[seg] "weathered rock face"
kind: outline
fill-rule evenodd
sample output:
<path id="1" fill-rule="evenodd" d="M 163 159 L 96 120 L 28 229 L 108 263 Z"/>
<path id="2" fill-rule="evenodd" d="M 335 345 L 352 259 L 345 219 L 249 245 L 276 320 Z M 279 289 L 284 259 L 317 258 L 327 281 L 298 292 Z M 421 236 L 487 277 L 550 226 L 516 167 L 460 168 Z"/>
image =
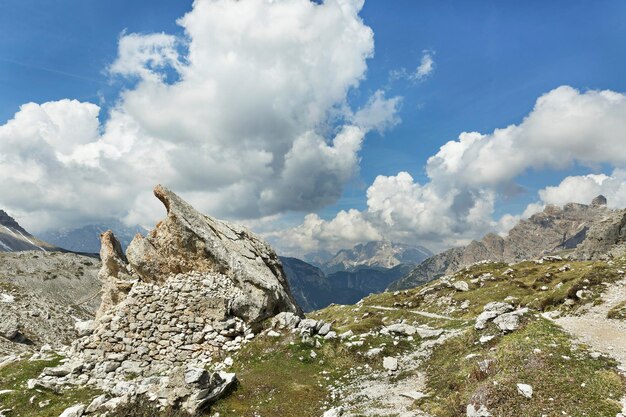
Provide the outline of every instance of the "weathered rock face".
<path id="1" fill-rule="evenodd" d="M 108 310 L 122 301 L 130 290 L 133 280 L 127 269 L 127 261 L 125 256 L 122 251 L 121 246 L 111 231 L 107 231 L 101 235 L 101 245 L 100 256 L 102 263 L 98 276 L 102 283 L 102 301 L 99 309 L 97 313 L 97 317 L 101 316 Z"/>
<path id="2" fill-rule="evenodd" d="M 394 290 L 409 288 L 453 272 L 461 268 L 483 260 L 507 262 L 518 262 L 565 250 L 574 250 L 571 256 L 580 259 L 594 259 L 607 254 L 617 256 L 626 253 L 626 210 L 611 210 L 606 207 L 606 198 L 599 196 L 594 199 L 590 205 L 570 203 L 562 207 L 549 205 L 542 211 L 525 220 L 521 220 L 504 238 L 491 233 L 479 241 L 474 241 L 464 248 L 454 248 L 429 258 L 404 277 L 390 285 L 389 289 Z"/>
<path id="3" fill-rule="evenodd" d="M 595 259 L 604 256 L 620 257 L 626 253 L 626 210 L 622 210 L 614 211 L 606 210 L 606 215 L 600 221 L 593 224 L 589 229 L 586 235 L 586 239 L 577 247 L 574 253 L 575 257 L 581 259 Z"/>
<path id="4" fill-rule="evenodd" d="M 244 328 L 282 312 L 301 313 L 290 292 L 286 278 L 277 255 L 268 245 L 243 227 L 232 225 L 201 214 L 175 194 L 160 185 L 153 192 L 164 203 L 168 215 L 145 237 L 137 235 L 123 254 L 119 243 L 110 231 L 102 234 L 101 256 L 102 266 L 99 276 L 103 283 L 102 301 L 94 335 L 78 344 L 81 350 L 95 351 L 93 359 L 110 353 L 131 352 L 132 360 L 142 362 L 146 366 L 153 361 L 165 361 L 170 365 L 188 357 L 209 356 L 228 342 L 238 336 L 243 336 Z M 228 330 L 235 319 L 240 323 L 235 331 Z M 181 355 L 181 346 L 195 355 Z"/>
<path id="5" fill-rule="evenodd" d="M 230 300 L 230 307 L 234 315 L 248 322 L 257 322 L 283 311 L 301 312 L 292 296 L 278 257 L 269 245 L 243 227 L 227 223 L 202 214 L 198 212 L 174 193 L 159 185 L 154 190 L 155 196 L 161 200 L 167 209 L 167 217 L 156 226 L 145 238 L 140 235 L 136 236 L 129 246 L 126 254 L 131 275 L 144 282 L 164 283 L 170 276 L 192 272 L 224 274 L 241 291 L 241 295 Z"/>
<path id="6" fill-rule="evenodd" d="M 606 206 L 608 202 L 607 201 L 606 197 L 602 195 L 599 195 L 593 199 L 591 203 L 592 206 Z"/>

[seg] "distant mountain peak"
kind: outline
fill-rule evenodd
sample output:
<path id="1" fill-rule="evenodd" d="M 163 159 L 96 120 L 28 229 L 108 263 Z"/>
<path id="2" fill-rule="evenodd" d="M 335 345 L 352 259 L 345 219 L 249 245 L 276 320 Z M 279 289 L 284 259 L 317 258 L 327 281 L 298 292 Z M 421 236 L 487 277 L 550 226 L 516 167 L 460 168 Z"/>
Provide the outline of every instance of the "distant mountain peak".
<path id="1" fill-rule="evenodd" d="M 362 267 L 369 267 L 392 268 L 398 265 L 408 263 L 417 264 L 432 255 L 432 252 L 423 246 L 412 245 L 392 242 L 388 240 L 380 240 L 378 241 L 372 241 L 359 244 L 350 249 L 343 249 L 339 251 L 329 260 L 322 265 L 323 269 L 327 272 L 332 272 L 346 270 L 352 270 Z"/>
<path id="2" fill-rule="evenodd" d="M 99 253 L 100 249 L 100 234 L 108 230 L 112 230 L 120 242 L 124 250 L 130 243 L 137 233 L 144 234 L 148 231 L 140 226 L 127 226 L 118 220 L 113 219 L 102 223 L 85 225 L 74 229 L 64 229 L 48 231 L 42 234 L 42 237 L 58 246 L 71 251 L 86 253 Z"/>
<path id="3" fill-rule="evenodd" d="M 28 232 L 12 217 L 5 210 L 0 210 L 0 252 L 11 252 L 35 250 L 42 251 L 54 250 L 59 249 L 52 245 L 35 237 Z"/>
<path id="4" fill-rule="evenodd" d="M 608 202 L 606 197 L 602 195 L 599 195 L 593 199 L 591 203 L 591 206 L 607 206 L 607 204 Z"/>

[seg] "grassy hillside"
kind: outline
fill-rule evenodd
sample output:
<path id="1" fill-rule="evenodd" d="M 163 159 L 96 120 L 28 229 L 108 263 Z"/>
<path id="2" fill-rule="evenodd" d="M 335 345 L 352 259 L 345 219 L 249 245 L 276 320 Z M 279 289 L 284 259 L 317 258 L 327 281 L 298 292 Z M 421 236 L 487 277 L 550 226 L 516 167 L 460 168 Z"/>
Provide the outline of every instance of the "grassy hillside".
<path id="1" fill-rule="evenodd" d="M 325 309 L 311 313 L 309 317 L 330 322 L 338 333 L 353 331 L 353 339 L 327 341 L 322 340 L 303 342 L 292 334 L 284 334 L 281 338 L 260 337 L 242 351 L 236 359 L 235 369 L 241 381 L 240 389 L 213 408 L 223 416 L 319 416 L 332 405 L 345 405 L 356 415 L 368 415 L 368 411 L 331 395 L 340 386 L 379 371 L 383 379 L 395 380 L 415 376 L 401 371 L 390 377 L 382 370 L 382 357 L 408 355 L 426 341 L 415 335 L 412 339 L 379 334 L 379 330 L 388 325 L 402 321 L 416 325 L 461 332 L 432 349 L 432 355 L 411 374 L 421 373 L 426 377 L 425 398 L 415 401 L 413 407 L 435 416 L 462 416 L 471 401 L 480 400 L 497 416 L 615 416 L 621 409 L 619 401 L 626 393 L 625 381 L 619 374 L 614 361 L 594 353 L 585 346 L 572 344 L 569 336 L 539 313 L 558 310 L 561 314 L 574 314 L 586 304 L 597 302 L 606 284 L 620 279 L 624 261 L 612 265 L 602 262 L 524 262 L 513 266 L 497 263 L 480 264 L 467 268 L 448 279 L 438 280 L 424 287 L 400 292 L 373 295 L 352 306 L 333 305 Z M 531 309 L 518 331 L 502 335 L 491 327 L 479 332 L 473 328 L 474 320 L 488 302 L 504 300 Z M 517 382 L 534 386 L 533 398 L 527 399 L 517 392 Z M 460 279 L 468 283 L 469 291 L 458 291 L 452 285 Z M 365 352 L 380 346 L 384 350 L 376 357 L 366 357 Z M 481 344 L 478 339 L 484 334 L 497 335 L 490 342 Z M 364 342 L 359 346 L 347 346 L 355 340 Z"/>

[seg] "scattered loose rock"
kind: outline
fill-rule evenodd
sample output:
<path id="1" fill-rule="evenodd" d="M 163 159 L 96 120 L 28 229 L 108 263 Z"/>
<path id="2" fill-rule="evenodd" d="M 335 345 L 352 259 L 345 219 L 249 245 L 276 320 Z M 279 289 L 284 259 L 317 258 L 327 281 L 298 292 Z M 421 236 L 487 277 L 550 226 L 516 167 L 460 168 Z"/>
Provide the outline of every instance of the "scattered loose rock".
<path id="1" fill-rule="evenodd" d="M 518 383 L 517 386 L 518 393 L 525 397 L 529 399 L 531 399 L 533 395 L 533 390 L 532 386 L 528 385 L 529 384 Z"/>
<path id="2" fill-rule="evenodd" d="M 508 312 L 513 310 L 515 308 L 513 306 L 507 303 L 499 302 L 490 302 L 484 306 L 483 311 L 477 318 L 475 325 L 475 329 L 480 330 L 484 329 L 486 326 L 488 321 L 493 319 L 500 315 Z"/>
<path id="3" fill-rule="evenodd" d="M 407 324 L 401 323 L 397 323 L 389 326 L 387 326 L 387 330 L 392 333 L 406 336 L 410 336 L 416 333 L 417 329 L 413 326 Z"/>
<path id="4" fill-rule="evenodd" d="M 81 404 L 77 404 L 64 410 L 60 416 L 58 417 L 82 417 L 85 411 L 85 405 Z"/>
<path id="5" fill-rule="evenodd" d="M 388 370 L 391 371 L 396 371 L 398 368 L 398 361 L 396 358 L 390 357 L 385 357 L 383 360 L 383 367 Z"/>
<path id="6" fill-rule="evenodd" d="M 494 319 L 494 322 L 499 329 L 504 332 L 510 332 L 516 330 L 519 326 L 519 318 L 528 312 L 528 308 L 522 308 L 509 313 L 507 313 L 500 315 Z"/>
<path id="7" fill-rule="evenodd" d="M 469 404 L 466 409 L 466 413 L 467 417 L 492 417 L 492 415 L 484 405 L 480 405 L 478 409 L 472 404 Z"/>
<path id="8" fill-rule="evenodd" d="M 324 411 L 323 417 L 341 417 L 344 413 L 344 411 L 342 407 L 336 407 L 331 409 L 330 409 L 325 412 Z"/>

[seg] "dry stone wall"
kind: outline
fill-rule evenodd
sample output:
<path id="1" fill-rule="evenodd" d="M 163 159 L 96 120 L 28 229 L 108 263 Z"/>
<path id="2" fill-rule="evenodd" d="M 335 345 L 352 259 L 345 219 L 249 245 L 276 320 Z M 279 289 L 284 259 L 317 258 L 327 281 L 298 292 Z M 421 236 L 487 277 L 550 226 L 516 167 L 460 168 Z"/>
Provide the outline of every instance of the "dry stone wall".
<path id="1" fill-rule="evenodd" d="M 161 373 L 174 366 L 180 366 L 190 361 L 209 363 L 222 352 L 238 351 L 247 338 L 254 337 L 251 328 L 239 318 L 228 314 L 230 301 L 241 292 L 227 277 L 217 274 L 190 273 L 174 276 L 163 285 L 139 282 L 134 285 L 125 300 L 100 317 L 94 333 L 76 342 L 73 347 L 73 356 L 88 364 L 93 364 L 95 379 L 109 377 L 108 373 L 150 376 Z"/>
<path id="2" fill-rule="evenodd" d="M 80 333 L 86 335 L 74 343 L 68 353 L 68 361 L 57 369 L 49 369 L 36 381 L 30 384 L 52 388 L 69 384 L 86 384 L 98 387 L 112 397 L 113 405 L 129 401 L 139 395 L 144 395 L 162 405 L 182 406 L 193 413 L 223 395 L 236 380 L 234 375 L 222 371 L 230 360 L 227 356 L 255 337 L 253 332 L 266 319 L 283 312 L 297 318 L 303 314 L 295 302 L 278 257 L 270 246 L 245 228 L 218 220 L 200 213 L 165 187 L 156 186 L 154 194 L 165 206 L 168 215 L 146 236 L 137 235 L 124 254 L 119 243 L 110 231 L 101 235 L 101 254 L 102 305 L 91 327 L 81 324 Z"/>

